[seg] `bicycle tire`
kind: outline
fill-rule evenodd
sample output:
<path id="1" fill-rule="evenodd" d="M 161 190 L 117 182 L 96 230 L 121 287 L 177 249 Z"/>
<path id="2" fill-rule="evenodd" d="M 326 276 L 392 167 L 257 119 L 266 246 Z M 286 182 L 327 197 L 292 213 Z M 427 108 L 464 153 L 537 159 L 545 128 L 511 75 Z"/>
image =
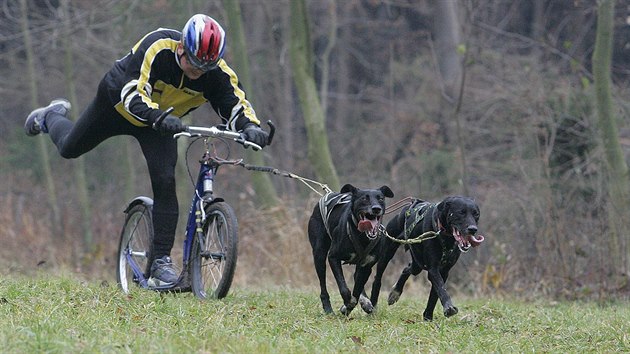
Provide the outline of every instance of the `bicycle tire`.
<path id="1" fill-rule="evenodd" d="M 197 232 L 192 245 L 191 254 L 191 269 L 192 289 L 195 295 L 202 299 L 212 298 L 220 299 L 226 296 L 232 283 L 237 261 L 238 233 L 237 229 L 238 225 L 236 215 L 231 206 L 224 202 L 217 202 L 204 207 L 207 217 L 202 227 L 202 232 Z"/>
<path id="2" fill-rule="evenodd" d="M 139 283 L 139 280 L 133 272 L 131 262 L 135 263 L 139 269 L 144 271 L 144 278 L 147 279 L 150 271 L 150 264 L 152 249 L 153 234 L 152 211 L 151 206 L 144 203 L 139 203 L 130 207 L 126 214 L 125 222 L 121 234 L 118 252 L 117 269 L 117 281 L 119 286 L 124 292 L 128 294 L 134 285 L 144 285 Z M 130 254 L 131 259 L 127 259 Z"/>

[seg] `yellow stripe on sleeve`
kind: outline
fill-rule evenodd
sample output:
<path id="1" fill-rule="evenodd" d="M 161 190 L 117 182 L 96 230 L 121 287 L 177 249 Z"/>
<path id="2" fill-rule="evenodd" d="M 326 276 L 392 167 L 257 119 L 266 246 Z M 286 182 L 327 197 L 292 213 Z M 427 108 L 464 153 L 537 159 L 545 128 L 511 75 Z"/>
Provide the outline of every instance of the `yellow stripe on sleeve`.
<path id="1" fill-rule="evenodd" d="M 233 115 L 240 110 L 241 106 L 246 117 L 247 117 L 253 122 L 260 125 L 260 122 L 256 116 L 255 112 L 251 106 L 249 102 L 245 97 L 245 92 L 239 88 L 238 83 L 238 79 L 236 74 L 227 64 L 224 59 L 219 61 L 219 66 L 225 73 L 229 75 L 231 84 L 234 90 L 234 94 L 239 98 L 239 102 L 234 108 L 232 112 L 232 116 L 230 119 L 236 118 Z"/>
<path id="2" fill-rule="evenodd" d="M 175 53 L 177 46 L 179 42 L 170 38 L 166 38 L 155 41 L 146 51 L 141 68 L 137 86 L 137 91 L 140 95 L 143 102 L 153 109 L 159 108 L 159 105 L 150 99 L 151 92 L 146 92 L 145 87 L 147 87 L 150 78 L 151 70 L 151 66 L 157 55 L 164 49 L 168 49 Z"/>

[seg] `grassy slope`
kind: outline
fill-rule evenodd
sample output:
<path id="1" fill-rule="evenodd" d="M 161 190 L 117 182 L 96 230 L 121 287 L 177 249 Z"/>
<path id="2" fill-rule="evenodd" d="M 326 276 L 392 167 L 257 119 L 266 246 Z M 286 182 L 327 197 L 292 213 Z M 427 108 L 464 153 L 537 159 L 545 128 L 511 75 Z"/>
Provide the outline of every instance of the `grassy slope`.
<path id="1" fill-rule="evenodd" d="M 7 278 L 0 280 L 0 352 L 232 352 L 236 353 L 319 352 L 383 352 L 387 353 L 418 352 L 630 352 L 630 307 L 628 303 L 552 303 L 542 300 L 533 304 L 514 300 L 482 299 L 455 299 L 461 313 L 452 318 L 444 318 L 439 304 L 435 322 L 428 323 L 420 320 L 425 301 L 406 293 L 396 306 L 386 306 L 384 298 L 378 312 L 370 317 L 357 310 L 348 319 L 340 315 L 323 315 L 317 293 L 287 289 L 257 290 L 237 289 L 222 301 L 200 302 L 190 294 L 161 294 L 139 290 L 126 297 L 113 285 L 83 283 L 70 278 L 58 277 L 45 280 L 29 278 Z M 334 306 L 339 307 L 341 298 L 334 294 Z"/>

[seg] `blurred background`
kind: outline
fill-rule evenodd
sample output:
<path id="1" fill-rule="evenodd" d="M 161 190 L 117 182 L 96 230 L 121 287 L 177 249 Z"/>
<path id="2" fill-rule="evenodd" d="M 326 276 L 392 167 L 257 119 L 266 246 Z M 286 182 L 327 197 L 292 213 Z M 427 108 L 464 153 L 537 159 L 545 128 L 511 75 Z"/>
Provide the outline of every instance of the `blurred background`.
<path id="1" fill-rule="evenodd" d="M 216 18 L 227 29 L 227 63 L 236 71 L 260 119 L 274 121 L 278 128 L 274 143 L 257 155 L 233 145 L 229 157 L 244 157 L 246 162 L 269 165 L 338 188 L 345 183 L 374 188 L 388 184 L 396 194 L 389 204 L 411 196 L 436 202 L 451 194 L 475 197 L 481 208 L 480 233 L 487 237 L 483 245 L 463 255 L 449 277 L 449 288 L 473 296 L 542 295 L 565 299 L 603 299 L 629 295 L 630 243 L 627 163 L 630 150 L 630 6 L 627 1 L 489 0 L 263 0 L 0 0 L 0 225 L 2 274 L 70 273 L 91 280 L 115 282 L 116 253 L 125 204 L 136 195 L 152 196 L 145 163 L 135 139 L 123 136 L 112 138 L 77 160 L 63 160 L 47 136 L 25 137 L 23 126 L 27 113 L 59 96 L 72 101 L 74 119 L 92 99 L 102 75 L 146 33 L 161 27 L 181 30 L 188 17 L 201 12 Z M 315 288 L 317 282 L 306 232 L 306 223 L 319 196 L 298 180 L 225 166 L 220 170 L 214 189 L 237 210 L 240 244 L 235 287 L 281 286 Z M 195 171 L 200 152 L 195 144 L 186 156 L 187 141 L 182 140 L 178 172 L 178 190 L 181 217 L 173 256 L 179 256 L 192 188 L 186 163 Z M 384 291 L 393 283 L 409 257 L 400 250 L 385 274 Z M 213 125 L 220 121 L 208 106 L 185 118 L 186 124 Z M 425 272 L 410 285 L 427 289 Z"/>

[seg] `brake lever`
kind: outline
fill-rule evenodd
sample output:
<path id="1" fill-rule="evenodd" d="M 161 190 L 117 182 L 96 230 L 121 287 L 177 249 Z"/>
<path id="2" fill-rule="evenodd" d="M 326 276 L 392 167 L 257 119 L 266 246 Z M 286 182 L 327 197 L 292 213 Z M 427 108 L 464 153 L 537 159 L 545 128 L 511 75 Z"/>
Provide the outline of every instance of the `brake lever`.
<path id="1" fill-rule="evenodd" d="M 184 136 L 189 137 L 189 138 L 193 136 L 192 134 L 186 131 L 182 131 L 184 132 L 177 133 L 173 135 L 174 140 L 175 139 L 178 139 L 179 137 Z"/>
<path id="2" fill-rule="evenodd" d="M 259 151 L 262 149 L 259 145 L 249 141 L 243 138 L 242 134 L 240 138 L 235 138 L 234 141 L 244 146 L 245 150 L 246 149 L 250 147 L 255 151 Z"/>

